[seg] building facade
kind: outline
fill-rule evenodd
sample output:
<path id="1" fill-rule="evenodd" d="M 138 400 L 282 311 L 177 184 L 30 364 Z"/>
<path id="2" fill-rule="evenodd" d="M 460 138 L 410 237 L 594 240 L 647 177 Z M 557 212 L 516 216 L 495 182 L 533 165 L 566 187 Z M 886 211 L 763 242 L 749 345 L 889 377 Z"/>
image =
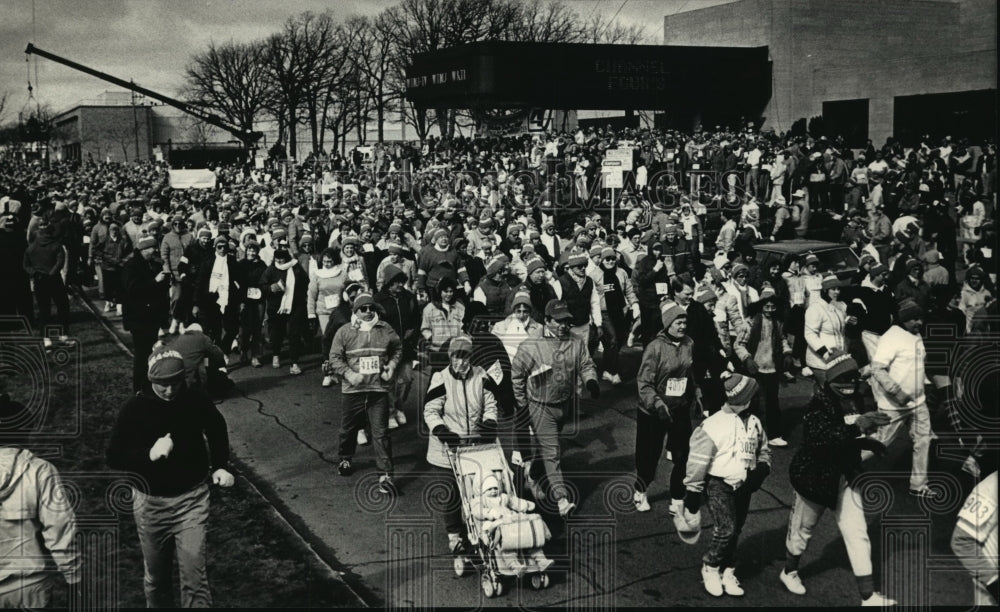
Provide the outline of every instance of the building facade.
<path id="1" fill-rule="evenodd" d="M 664 45 L 768 46 L 772 63 L 771 97 L 764 113 L 764 127 L 787 132 L 796 120 L 823 116 L 825 121 L 849 133 L 854 146 L 868 138 L 878 145 L 891 135 L 911 142 L 922 135 L 978 138 L 996 132 L 997 0 L 740 0 L 733 3 L 671 15 L 664 18 Z"/>

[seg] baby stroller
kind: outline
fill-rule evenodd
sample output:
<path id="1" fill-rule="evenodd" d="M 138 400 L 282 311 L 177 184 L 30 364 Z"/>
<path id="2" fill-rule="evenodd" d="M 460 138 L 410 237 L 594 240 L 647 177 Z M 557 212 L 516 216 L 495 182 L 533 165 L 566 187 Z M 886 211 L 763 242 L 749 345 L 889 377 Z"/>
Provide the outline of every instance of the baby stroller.
<path id="1" fill-rule="evenodd" d="M 534 508 L 534 504 L 520 500 L 514 494 L 513 477 L 502 448 L 498 442 L 449 448 L 448 456 L 457 484 L 470 543 L 475 557 L 470 561 L 480 570 L 483 593 L 489 598 L 502 595 L 504 590 L 502 576 L 530 576 L 530 585 L 537 590 L 549 586 L 549 576 L 545 571 L 552 563 L 541 551 L 541 547 L 551 535 L 540 516 L 523 512 Z M 502 500 L 505 506 L 509 502 L 519 509 L 504 512 L 505 518 L 496 514 L 484 515 L 483 510 L 487 498 L 492 508 Z M 457 576 L 463 576 L 469 559 L 460 553 L 454 560 L 454 570 Z M 491 498 L 481 490 L 484 484 L 500 488 Z"/>

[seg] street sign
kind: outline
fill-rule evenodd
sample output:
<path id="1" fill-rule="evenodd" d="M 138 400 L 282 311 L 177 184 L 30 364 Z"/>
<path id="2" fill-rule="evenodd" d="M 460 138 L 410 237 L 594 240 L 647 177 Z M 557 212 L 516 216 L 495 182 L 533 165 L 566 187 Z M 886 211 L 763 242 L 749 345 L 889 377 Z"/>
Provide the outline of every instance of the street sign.
<path id="1" fill-rule="evenodd" d="M 602 172 L 622 172 L 622 162 L 619 160 L 610 160 L 606 159 L 602 161 Z"/>
<path id="2" fill-rule="evenodd" d="M 619 146 L 619 148 L 605 150 L 604 155 L 604 161 L 619 161 L 623 171 L 632 171 L 633 169 L 632 161 L 633 155 L 633 149 L 630 147 L 625 147 Z"/>
<path id="3" fill-rule="evenodd" d="M 624 185 L 623 182 L 623 175 L 621 171 L 607 171 L 603 173 L 604 181 L 604 188 L 609 189 L 622 189 Z"/>

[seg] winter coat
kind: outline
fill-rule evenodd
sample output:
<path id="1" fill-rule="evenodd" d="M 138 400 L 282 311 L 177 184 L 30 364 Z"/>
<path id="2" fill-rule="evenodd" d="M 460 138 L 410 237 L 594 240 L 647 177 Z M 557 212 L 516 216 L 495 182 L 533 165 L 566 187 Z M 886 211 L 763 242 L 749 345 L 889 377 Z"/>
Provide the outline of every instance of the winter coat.
<path id="1" fill-rule="evenodd" d="M 656 417 L 664 405 L 672 417 L 689 409 L 695 400 L 696 386 L 693 374 L 693 340 L 685 335 L 680 341 L 674 341 L 667 336 L 665 331 L 660 331 L 643 351 L 642 359 L 637 375 L 639 402 L 639 410 Z"/>
<path id="2" fill-rule="evenodd" d="M 383 307 L 385 314 L 381 315 L 383 320 L 389 324 L 401 339 L 403 348 L 404 359 L 413 359 L 416 354 L 416 347 L 419 339 L 420 311 L 414 294 L 406 289 L 401 290 L 399 294 L 394 297 L 386 287 L 374 296 L 375 302 Z"/>
<path id="3" fill-rule="evenodd" d="M 444 425 L 447 429 L 465 439 L 475 438 L 483 422 L 490 420 L 496 422 L 498 417 L 497 402 L 492 391 L 488 375 L 481 367 L 472 365 L 464 378 L 459 378 L 454 374 L 450 366 L 434 373 L 431 379 L 424 406 L 424 417 L 428 430 L 432 432 L 438 425 Z M 426 459 L 432 465 L 444 468 L 450 468 L 445 445 L 434 435 L 430 435 Z"/>
<path id="4" fill-rule="evenodd" d="M 355 319 L 349 324 L 342 325 L 336 332 L 331 345 L 329 357 L 334 373 L 342 379 L 341 388 L 343 394 L 371 392 L 382 393 L 390 391 L 394 382 L 383 380 L 381 373 L 388 368 L 395 370 L 401 358 L 402 345 L 399 337 L 388 323 L 379 319 L 370 330 L 362 331 L 360 322 Z M 377 358 L 377 372 L 364 374 L 362 382 L 356 385 L 348 381 L 345 375 L 348 371 L 357 372 L 373 358 Z"/>
<path id="5" fill-rule="evenodd" d="M 167 282 L 159 283 L 154 279 L 162 269 L 162 263 L 155 259 L 147 262 L 138 251 L 134 253 L 126 262 L 123 272 L 124 299 L 123 304 L 123 325 L 126 330 L 133 331 L 139 329 L 158 329 L 164 326 L 169 316 L 169 288 Z"/>
<path id="6" fill-rule="evenodd" d="M 846 305 L 839 301 L 835 304 L 819 300 L 814 303 L 806 310 L 804 338 L 807 345 L 806 364 L 809 368 L 823 370 L 827 369 L 827 359 L 831 350 L 836 349 L 847 351 L 845 331 L 846 319 Z M 820 351 L 825 347 L 826 351 L 821 356 Z"/>
<path id="7" fill-rule="evenodd" d="M 572 334 L 565 338 L 557 338 L 544 331 L 540 337 L 528 338 L 519 345 L 511 366 L 511 376 L 516 404 L 521 408 L 530 404 L 542 405 L 558 409 L 566 407 L 577 393 L 577 378 L 584 384 L 588 381 L 597 379 L 596 368 L 583 341 Z"/>
<path id="8" fill-rule="evenodd" d="M 200 308 L 204 309 L 217 305 L 218 293 L 209 291 L 215 262 L 214 258 L 201 266 L 195 285 L 195 302 Z M 228 303 L 225 310 L 238 311 L 240 303 L 240 294 L 242 281 L 239 277 L 238 268 L 238 263 L 234 255 L 226 255 L 226 263 L 228 270 Z"/>
<path id="9" fill-rule="evenodd" d="M 54 276 L 59 274 L 65 262 L 65 252 L 63 247 L 51 230 L 37 232 L 25 251 L 23 259 L 23 267 L 30 277 L 43 276 Z"/>
<path id="10" fill-rule="evenodd" d="M 346 267 L 338 266 L 331 268 L 323 268 L 315 271 L 309 275 L 307 306 L 307 312 L 310 317 L 316 315 L 327 315 L 341 303 L 343 290 L 348 283 Z"/>
<path id="11" fill-rule="evenodd" d="M 195 239 L 191 233 L 187 232 L 180 234 L 172 230 L 164 235 L 160 245 L 160 256 L 163 261 L 163 270 L 172 275 L 174 281 L 180 281 L 180 276 L 181 258 L 185 256 L 185 253 Z"/>
<path id="12" fill-rule="evenodd" d="M 278 269 L 272 264 L 263 273 L 260 280 L 260 285 L 266 298 L 266 309 L 268 316 L 277 315 L 284 292 L 276 286 L 277 281 L 285 282 L 287 271 Z M 295 279 L 295 284 L 290 315 L 301 316 L 304 320 L 307 314 L 307 297 L 309 285 L 309 281 L 305 271 L 296 264 L 292 268 Z"/>

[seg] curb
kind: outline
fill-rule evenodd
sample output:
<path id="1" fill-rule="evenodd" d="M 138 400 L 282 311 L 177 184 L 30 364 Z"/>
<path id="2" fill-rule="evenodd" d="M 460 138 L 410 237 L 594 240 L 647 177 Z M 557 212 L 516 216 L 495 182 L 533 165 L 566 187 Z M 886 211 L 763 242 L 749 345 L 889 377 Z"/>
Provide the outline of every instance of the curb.
<path id="1" fill-rule="evenodd" d="M 307 551 L 319 567 L 323 569 L 329 578 L 342 584 L 355 597 L 351 605 L 364 608 L 374 607 L 372 603 L 360 595 L 357 588 L 345 579 L 345 572 L 337 570 L 319 553 L 314 545 L 279 509 L 280 502 L 276 503 L 272 496 L 265 495 L 254 479 L 247 476 L 255 473 L 249 468 L 233 453 L 235 461 L 240 467 L 238 476 L 243 478 L 256 495 L 267 502 L 273 516 Z M 133 352 L 121 339 L 115 325 L 106 318 L 90 297 L 78 286 L 68 292 L 77 301 L 96 319 L 110 336 L 117 347 L 130 358 L 134 358 Z"/>

